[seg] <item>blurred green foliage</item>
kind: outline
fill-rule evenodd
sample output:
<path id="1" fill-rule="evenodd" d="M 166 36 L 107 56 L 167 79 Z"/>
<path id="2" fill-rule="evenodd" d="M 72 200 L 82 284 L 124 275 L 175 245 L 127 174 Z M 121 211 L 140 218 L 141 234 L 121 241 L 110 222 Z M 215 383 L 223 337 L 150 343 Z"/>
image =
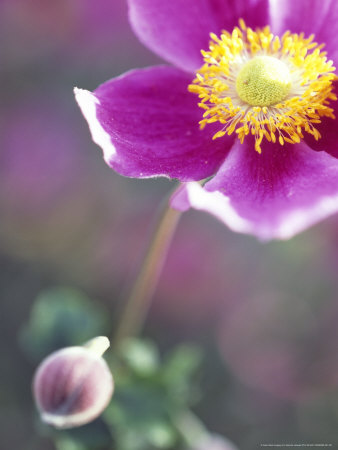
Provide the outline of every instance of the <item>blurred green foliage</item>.
<path id="1" fill-rule="evenodd" d="M 197 374 L 202 362 L 201 350 L 196 346 L 186 344 L 180 345 L 162 356 L 156 344 L 150 340 L 130 338 L 121 342 L 117 348 L 112 347 L 105 355 L 114 377 L 115 389 L 113 399 L 101 418 L 83 427 L 69 430 L 56 430 L 37 421 L 37 427 L 41 434 L 50 437 L 54 442 L 57 450 L 101 450 L 105 449 L 128 450 L 184 449 L 205 433 L 204 427 L 189 409 L 200 399 L 200 391 L 197 385 Z M 20 336 L 21 343 L 27 354 L 35 359 L 41 358 L 60 347 L 81 344 L 95 336 L 105 334 L 107 330 L 107 314 L 98 303 L 93 303 L 81 292 L 68 288 L 56 288 L 42 292 L 34 303 L 28 323 L 24 326 Z"/>
<path id="2" fill-rule="evenodd" d="M 118 450 L 172 449 L 190 439 L 177 427 L 177 418 L 190 414 L 189 407 L 196 402 L 199 397 L 194 379 L 201 362 L 201 352 L 194 346 L 183 345 L 179 346 L 161 359 L 158 350 L 154 342 L 129 339 L 121 343 L 113 357 L 111 365 L 115 377 L 116 391 L 113 400 L 106 411 L 105 416 L 115 431 L 115 436 Z"/>
<path id="3" fill-rule="evenodd" d="M 86 295 L 79 291 L 68 287 L 59 287 L 41 292 L 33 305 L 28 323 L 23 328 L 20 334 L 20 342 L 26 353 L 36 361 L 47 355 L 56 349 L 71 345 L 79 345 L 90 339 L 94 336 L 107 333 L 108 329 L 108 320 L 107 315 L 102 307 L 99 308 L 97 302 L 92 302 Z"/>

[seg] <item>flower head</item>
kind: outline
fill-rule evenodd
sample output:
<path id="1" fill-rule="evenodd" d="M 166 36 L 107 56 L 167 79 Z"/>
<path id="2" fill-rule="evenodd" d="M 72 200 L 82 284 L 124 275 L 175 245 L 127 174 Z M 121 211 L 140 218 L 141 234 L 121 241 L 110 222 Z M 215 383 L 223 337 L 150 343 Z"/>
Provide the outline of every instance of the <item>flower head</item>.
<path id="1" fill-rule="evenodd" d="M 92 93 L 76 89 L 77 100 L 89 124 L 94 141 L 102 147 L 106 161 L 115 170 L 124 175 L 138 178 L 164 176 L 186 182 L 172 199 L 172 206 L 182 210 L 192 207 L 210 212 L 237 231 L 253 234 L 262 239 L 288 238 L 338 210 L 338 160 L 336 116 L 336 77 L 334 73 L 338 58 L 338 3 L 314 1 L 309 9 L 306 0 L 280 2 L 265 0 L 238 1 L 235 5 L 229 0 L 174 0 L 167 2 L 156 0 L 128 0 L 131 24 L 142 42 L 178 68 L 163 66 L 133 71 L 105 83 Z M 195 182 L 213 177 L 202 186 Z"/>
<path id="2" fill-rule="evenodd" d="M 90 341 L 82 347 L 78 346 L 68 347 L 55 352 L 42 361 L 35 374 L 33 384 L 33 391 L 36 403 L 43 421 L 58 428 L 68 428 L 83 425 L 98 417 L 110 401 L 113 391 L 113 380 L 109 368 L 101 356 L 110 344 L 106 337 L 97 337 Z"/>
<path id="3" fill-rule="evenodd" d="M 210 51 L 202 51 L 205 63 L 188 89 L 198 94 L 201 100 L 199 104 L 205 111 L 200 124 L 203 129 L 207 123 L 220 122 L 221 130 L 214 135 L 213 139 L 236 132 L 242 144 L 246 135 L 255 135 L 255 149 L 260 153 L 263 139 L 282 145 L 286 142 L 293 144 L 304 138 L 303 130 L 313 135 L 317 141 L 321 136 L 314 124 L 321 122 L 321 117 L 334 117 L 329 101 L 338 99 L 332 91 L 332 82 L 335 78 L 332 62 L 327 60 L 319 45 L 313 42 L 313 35 L 306 39 L 301 35 L 285 33 L 280 40 L 278 36 L 273 36 L 268 26 L 263 29 L 255 31 L 246 27 L 244 21 L 240 19 L 240 28 L 236 27 L 231 34 L 224 30 L 219 39 L 215 34 L 211 35 Z"/>

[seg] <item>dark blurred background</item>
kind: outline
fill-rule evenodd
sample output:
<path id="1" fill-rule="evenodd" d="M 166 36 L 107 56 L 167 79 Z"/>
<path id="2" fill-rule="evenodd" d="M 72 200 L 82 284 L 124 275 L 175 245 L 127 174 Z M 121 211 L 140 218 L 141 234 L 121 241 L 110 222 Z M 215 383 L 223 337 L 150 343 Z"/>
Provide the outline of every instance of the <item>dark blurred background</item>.
<path id="1" fill-rule="evenodd" d="M 0 448 L 46 450 L 51 449 L 72 450 L 109 447 L 91 445 L 75 447 L 55 440 L 40 426 L 31 395 L 31 381 L 34 369 L 42 358 L 57 347 L 79 343 L 69 332 L 75 319 L 84 329 L 83 339 L 92 333 L 113 333 L 126 295 L 137 272 L 153 230 L 156 211 L 175 184 L 166 180 L 135 180 L 123 178 L 110 170 L 104 163 L 100 149 L 92 143 L 87 126 L 73 98 L 73 86 L 92 90 L 104 81 L 132 68 L 162 63 L 138 42 L 128 24 L 125 0 L 0 0 L 0 68 L 1 90 L 0 115 L 0 328 L 1 332 L 0 349 Z M 192 409 L 210 430 L 227 437 L 241 449 L 250 450 L 266 443 L 327 443 L 338 449 L 338 284 L 337 275 L 338 247 L 337 218 L 332 218 L 287 242 L 258 243 L 254 238 L 232 233 L 213 218 L 199 212 L 187 212 L 181 220 L 166 262 L 143 333 L 158 345 L 161 354 L 184 342 L 194 343 L 204 355 L 197 376 L 201 392 Z M 55 321 L 63 313 L 70 324 L 63 334 Z"/>

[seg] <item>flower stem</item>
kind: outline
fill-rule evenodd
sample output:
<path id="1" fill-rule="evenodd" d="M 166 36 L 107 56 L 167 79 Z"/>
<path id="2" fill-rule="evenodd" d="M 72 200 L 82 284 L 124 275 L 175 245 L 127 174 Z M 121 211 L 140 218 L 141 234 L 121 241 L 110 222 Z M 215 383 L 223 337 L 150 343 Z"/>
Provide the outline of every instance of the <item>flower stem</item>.
<path id="1" fill-rule="evenodd" d="M 130 293 L 129 298 L 127 299 L 125 308 L 119 321 L 119 324 L 114 337 L 115 348 L 124 338 L 138 334 L 146 317 L 149 308 L 151 304 L 152 297 L 155 290 L 177 225 L 182 212 L 166 207 L 166 209 L 161 215 L 153 238 L 147 251 L 143 264 Z"/>

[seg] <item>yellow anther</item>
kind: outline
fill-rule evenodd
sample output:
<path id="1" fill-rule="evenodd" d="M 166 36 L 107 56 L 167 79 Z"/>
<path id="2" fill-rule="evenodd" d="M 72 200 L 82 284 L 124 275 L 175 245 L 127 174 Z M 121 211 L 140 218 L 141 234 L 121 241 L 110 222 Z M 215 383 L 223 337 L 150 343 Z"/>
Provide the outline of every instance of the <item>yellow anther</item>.
<path id="1" fill-rule="evenodd" d="M 332 61 L 326 60 L 326 53 L 321 51 L 323 46 L 313 42 L 314 36 L 305 39 L 303 34 L 292 34 L 288 31 L 280 38 L 271 34 L 269 27 L 255 30 L 246 27 L 244 21 L 240 19 L 239 28 L 235 28 L 231 34 L 224 30 L 219 37 L 212 33 L 209 51 L 202 51 L 205 63 L 197 73 L 195 78 L 189 87 L 189 91 L 199 95 L 199 106 L 205 111 L 200 122 L 201 130 L 209 123 L 219 122 L 222 128 L 214 135 L 214 139 L 235 132 L 242 144 L 246 135 L 252 134 L 255 138 L 255 150 L 260 152 L 263 139 L 282 145 L 286 142 L 299 143 L 305 131 L 313 135 L 317 141 L 322 136 L 313 124 L 320 123 L 323 117 L 335 118 L 329 101 L 338 99 L 332 91 L 332 83 L 336 78 Z"/>

